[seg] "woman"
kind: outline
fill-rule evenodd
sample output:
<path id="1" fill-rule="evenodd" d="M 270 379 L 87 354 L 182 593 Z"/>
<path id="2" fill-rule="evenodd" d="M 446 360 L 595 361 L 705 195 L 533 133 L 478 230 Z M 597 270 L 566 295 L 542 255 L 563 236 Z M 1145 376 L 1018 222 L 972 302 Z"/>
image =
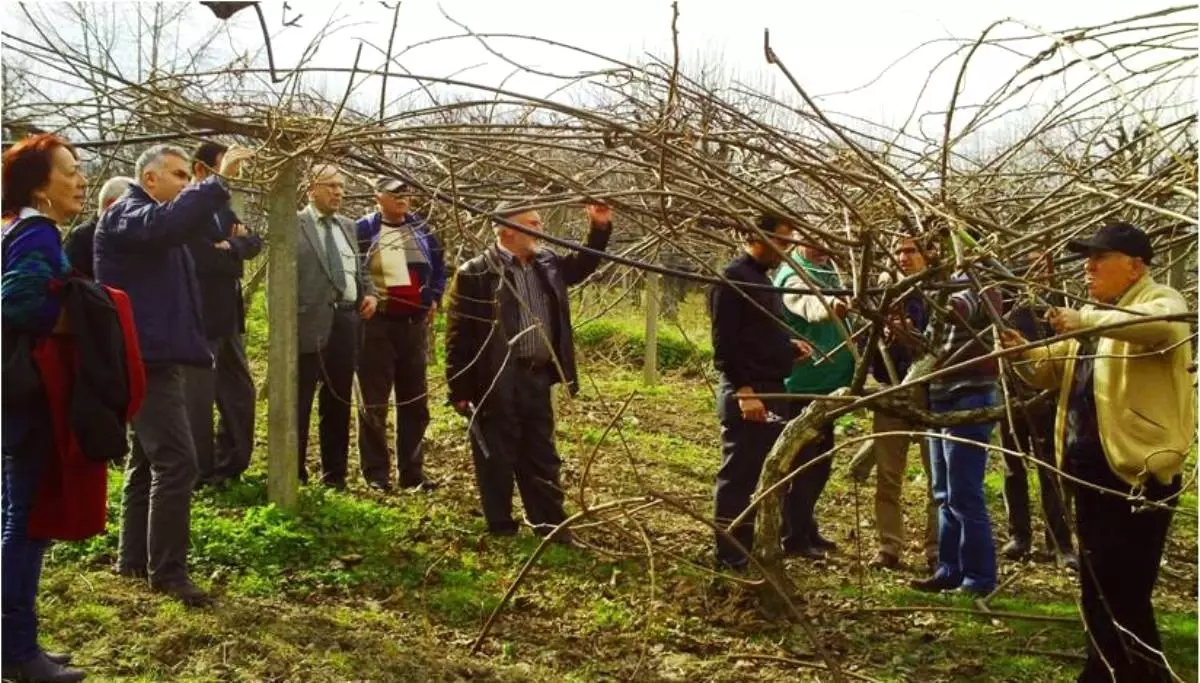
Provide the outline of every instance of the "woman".
<path id="1" fill-rule="evenodd" d="M 31 385 L 34 400 L 14 401 L 6 395 L 2 413 L 3 494 L 2 579 L 2 673 L 4 680 L 57 683 L 83 680 L 84 671 L 67 667 L 68 657 L 46 653 L 38 646 L 35 604 L 44 551 L 50 538 L 63 538 L 55 529 L 67 513 L 37 507 L 37 498 L 61 500 L 75 495 L 89 502 L 90 519 L 85 530 L 92 535 L 103 530 L 105 464 L 64 458 L 62 439 L 55 436 L 54 417 L 47 396 L 61 395 L 63 386 L 47 381 L 41 366 L 71 356 L 71 342 L 65 330 L 56 293 L 71 271 L 62 249 L 59 228 L 82 210 L 87 184 L 73 147 L 53 135 L 43 134 L 24 139 L 2 155 L 3 269 L 0 278 L 0 314 L 4 338 L 5 394 L 9 394 L 13 375 L 34 378 L 21 386 L 24 399 Z M 87 482 L 81 490 L 63 491 L 64 482 Z"/>

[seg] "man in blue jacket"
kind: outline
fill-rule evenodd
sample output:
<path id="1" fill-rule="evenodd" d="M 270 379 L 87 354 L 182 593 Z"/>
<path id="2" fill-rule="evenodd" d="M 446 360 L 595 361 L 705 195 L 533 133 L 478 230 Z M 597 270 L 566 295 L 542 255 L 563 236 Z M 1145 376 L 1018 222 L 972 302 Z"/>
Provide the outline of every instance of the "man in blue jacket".
<path id="1" fill-rule="evenodd" d="M 242 340 L 245 329 L 245 315 L 241 286 L 245 260 L 255 258 L 261 251 L 262 241 L 257 235 L 248 230 L 230 207 L 222 206 L 213 217 L 213 233 L 192 239 L 187 246 L 194 260 L 201 297 L 205 336 L 215 361 L 214 368 L 195 368 L 187 378 L 190 427 L 196 444 L 199 486 L 216 485 L 238 478 L 249 466 L 253 449 L 255 414 L 255 390 Z M 198 145 L 192 157 L 193 180 L 201 183 L 215 172 L 228 148 L 213 140 Z M 213 410 L 215 401 L 220 417 L 220 426 L 214 435 Z"/>
<path id="2" fill-rule="evenodd" d="M 153 589 L 170 594 L 190 606 L 206 605 L 210 597 L 191 582 L 187 566 L 191 496 L 197 473 L 195 445 L 190 431 L 185 399 L 185 367 L 212 367 L 213 359 L 204 335 L 200 295 L 193 261 L 185 243 L 212 230 L 213 214 L 228 203 L 229 193 L 218 175 L 191 186 L 187 154 L 174 146 L 160 145 L 149 148 L 136 160 L 136 182 L 102 216 L 96 230 L 94 262 L 97 281 L 125 291 L 133 304 L 140 348 L 146 367 L 146 394 L 143 406 L 133 420 L 135 439 L 125 478 L 118 572 L 126 576 L 148 578 Z M 222 162 L 220 176 L 236 174 L 248 151 L 231 149 Z"/>
<path id="3" fill-rule="evenodd" d="M 374 185 L 379 210 L 356 221 L 359 249 L 380 299 L 375 314 L 366 323 L 358 373 L 363 405 L 359 413 L 359 445 L 362 473 L 369 486 L 381 491 L 390 490 L 390 461 L 387 442 L 388 403 L 394 390 L 396 408 L 396 437 L 397 481 L 400 488 L 436 489 L 436 482 L 427 478 L 423 470 L 422 442 L 429 422 L 426 371 L 428 329 L 439 307 L 447 279 L 442 247 L 423 218 L 410 210 L 410 192 L 405 182 L 382 176 Z"/>

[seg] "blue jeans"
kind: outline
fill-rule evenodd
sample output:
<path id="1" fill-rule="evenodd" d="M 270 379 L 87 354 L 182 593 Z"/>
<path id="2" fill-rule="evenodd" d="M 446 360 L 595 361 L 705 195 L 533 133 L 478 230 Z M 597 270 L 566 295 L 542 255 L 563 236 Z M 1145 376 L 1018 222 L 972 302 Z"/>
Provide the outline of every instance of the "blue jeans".
<path id="1" fill-rule="evenodd" d="M 939 511 L 938 565 L 935 576 L 949 579 L 965 588 L 982 591 L 992 591 L 996 583 L 996 561 L 991 526 L 984 494 L 984 478 L 988 451 L 982 444 L 988 444 L 994 423 L 983 423 L 944 428 L 934 431 L 975 443 L 931 437 L 929 443 L 934 501 Z M 995 405 L 996 397 L 993 389 L 966 393 L 945 401 L 930 401 L 931 411 L 937 413 L 984 408 Z"/>
<path id="2" fill-rule="evenodd" d="M 31 539 L 28 534 L 28 525 L 44 460 L 48 456 L 43 439 L 49 434 L 49 426 L 40 423 L 35 414 L 4 412 L 0 429 L 0 449 L 2 453 L 2 502 L 3 521 L 0 574 L 0 589 L 2 605 L 2 621 L 0 625 L 0 657 L 4 665 L 20 664 L 34 659 L 40 652 L 37 642 L 36 600 L 44 552 L 47 546 L 46 539 Z"/>

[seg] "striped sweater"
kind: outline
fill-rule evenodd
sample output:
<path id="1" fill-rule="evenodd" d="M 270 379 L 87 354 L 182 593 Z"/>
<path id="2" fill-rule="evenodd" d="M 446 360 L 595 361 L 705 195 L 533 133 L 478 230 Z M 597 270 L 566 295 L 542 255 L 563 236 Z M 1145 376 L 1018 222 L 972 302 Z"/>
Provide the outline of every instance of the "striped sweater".
<path id="1" fill-rule="evenodd" d="M 23 209 L 19 215 L 6 221 L 2 272 L 0 279 L 0 316 L 4 330 L 15 330 L 42 335 L 51 332 L 59 318 L 60 306 L 58 299 L 51 292 L 51 281 L 64 280 L 70 272 L 70 266 L 62 249 L 60 232 L 52 220 L 31 209 Z M 19 233 L 8 234 L 24 219 L 29 219 Z"/>
<path id="2" fill-rule="evenodd" d="M 932 338 L 939 326 L 932 319 L 926 329 L 936 356 L 934 371 L 961 364 L 990 354 L 994 337 L 989 314 L 984 297 L 991 303 L 994 311 L 1001 312 L 1003 304 L 1002 297 L 996 289 L 988 289 L 981 297 L 965 275 L 957 274 L 949 280 L 953 284 L 961 284 L 965 287 L 954 292 L 948 297 L 947 306 L 953 313 L 941 326 L 936 338 Z M 929 396 L 931 401 L 947 400 L 965 392 L 994 389 L 998 378 L 998 363 L 994 358 L 968 365 L 929 383 Z"/>

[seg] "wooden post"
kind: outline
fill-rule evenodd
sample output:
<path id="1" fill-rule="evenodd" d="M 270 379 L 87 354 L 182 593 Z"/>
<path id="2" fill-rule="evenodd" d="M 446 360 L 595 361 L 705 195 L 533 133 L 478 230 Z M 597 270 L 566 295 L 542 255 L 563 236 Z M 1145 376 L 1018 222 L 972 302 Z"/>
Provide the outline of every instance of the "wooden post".
<path id="1" fill-rule="evenodd" d="M 299 475 L 297 462 L 298 436 L 297 403 L 298 380 L 296 373 L 298 355 L 297 296 L 297 248 L 296 203 L 298 175 L 295 161 L 289 161 L 281 168 L 270 198 L 267 233 L 270 249 L 267 292 L 269 335 L 268 362 L 268 500 L 283 509 L 294 510 L 298 497 Z"/>
<path id="2" fill-rule="evenodd" d="M 659 281 L 661 276 L 657 273 L 647 273 L 644 292 L 644 302 L 646 318 L 645 337 L 644 383 L 649 386 L 657 385 L 658 377 L 657 333 L 659 310 Z"/>

